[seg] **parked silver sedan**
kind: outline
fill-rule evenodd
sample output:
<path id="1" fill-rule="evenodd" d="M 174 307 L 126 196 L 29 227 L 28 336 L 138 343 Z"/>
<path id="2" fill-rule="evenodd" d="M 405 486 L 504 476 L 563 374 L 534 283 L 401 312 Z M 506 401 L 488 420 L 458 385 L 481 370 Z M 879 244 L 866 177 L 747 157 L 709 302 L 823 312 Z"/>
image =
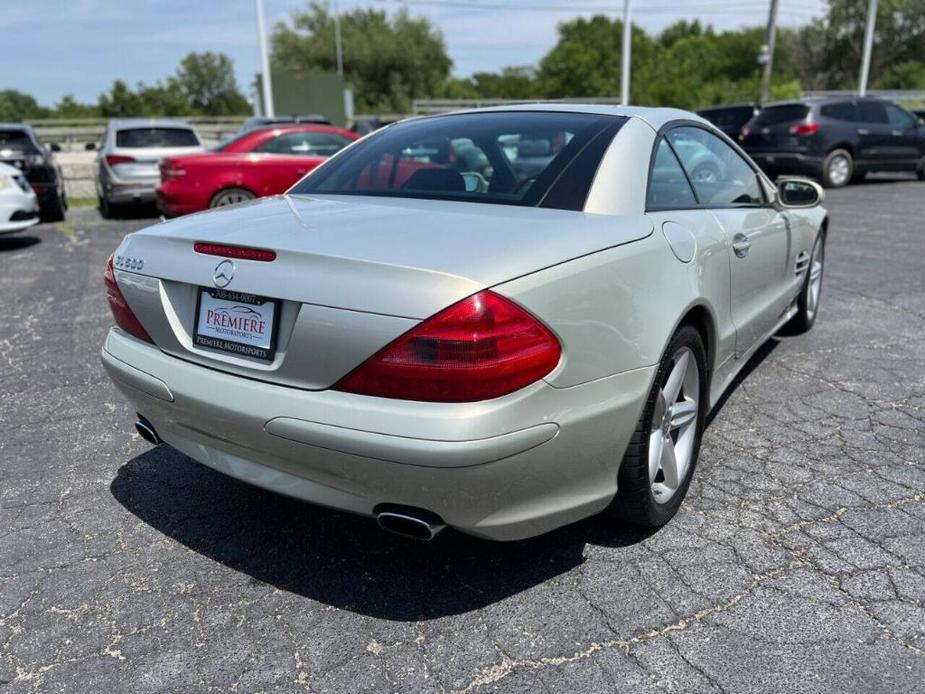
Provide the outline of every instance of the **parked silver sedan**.
<path id="1" fill-rule="evenodd" d="M 96 161 L 96 186 L 100 213 L 105 218 L 114 217 L 122 208 L 156 202 L 155 188 L 160 184 L 159 163 L 161 159 L 204 151 L 204 147 L 193 127 L 180 121 L 143 119 L 111 120 L 107 126 Z"/>
<path id="2" fill-rule="evenodd" d="M 507 540 L 528 537 L 603 511 L 647 527 L 665 524 L 678 510 L 695 470 L 705 417 L 758 346 L 781 329 L 807 331 L 817 318 L 828 224 L 818 185 L 788 178 L 775 187 L 736 145 L 708 122 L 683 110 L 530 104 L 399 122 L 349 146 L 299 182 L 286 194 L 157 225 L 125 237 L 104 274 L 115 322 L 101 353 L 111 378 L 139 412 L 138 431 L 152 443 L 165 442 L 199 462 L 256 485 L 304 500 L 375 517 L 385 529 L 429 539 L 447 525 L 480 537 Z M 716 161 L 715 177 L 691 176 L 692 163 Z"/>

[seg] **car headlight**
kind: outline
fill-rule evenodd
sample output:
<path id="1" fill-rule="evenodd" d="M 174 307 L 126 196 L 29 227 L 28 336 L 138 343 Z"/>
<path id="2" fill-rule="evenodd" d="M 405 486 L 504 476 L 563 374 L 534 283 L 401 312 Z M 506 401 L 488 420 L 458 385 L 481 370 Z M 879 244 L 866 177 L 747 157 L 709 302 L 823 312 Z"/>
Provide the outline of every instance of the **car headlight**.
<path id="1" fill-rule="evenodd" d="M 12 186 L 12 178 L 7 175 L 0 175 L 0 190 L 3 190 L 7 188 Z"/>
<path id="2" fill-rule="evenodd" d="M 21 175 L 16 175 L 18 176 L 13 177 L 18 186 L 22 189 L 23 192 L 28 193 L 33 192 L 31 186 L 25 176 Z"/>

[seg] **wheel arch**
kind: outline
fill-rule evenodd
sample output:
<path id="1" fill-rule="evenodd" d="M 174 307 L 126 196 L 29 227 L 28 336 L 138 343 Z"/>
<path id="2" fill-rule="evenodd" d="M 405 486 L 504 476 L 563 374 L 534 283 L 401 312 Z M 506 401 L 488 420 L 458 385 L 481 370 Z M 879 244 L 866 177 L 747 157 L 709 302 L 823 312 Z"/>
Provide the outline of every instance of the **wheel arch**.
<path id="1" fill-rule="evenodd" d="M 242 183 L 230 182 L 226 182 L 217 187 L 209 196 L 207 205 L 211 209 L 213 200 L 219 195 L 227 190 L 238 189 L 244 190 L 252 194 L 256 198 L 261 196 L 251 187 Z"/>
<path id="2" fill-rule="evenodd" d="M 714 368 L 714 364 L 717 340 L 716 320 L 711 310 L 704 303 L 697 303 L 688 308 L 672 332 L 672 336 L 680 326 L 689 325 L 697 329 L 703 339 L 707 363 L 707 377 L 709 385 Z"/>

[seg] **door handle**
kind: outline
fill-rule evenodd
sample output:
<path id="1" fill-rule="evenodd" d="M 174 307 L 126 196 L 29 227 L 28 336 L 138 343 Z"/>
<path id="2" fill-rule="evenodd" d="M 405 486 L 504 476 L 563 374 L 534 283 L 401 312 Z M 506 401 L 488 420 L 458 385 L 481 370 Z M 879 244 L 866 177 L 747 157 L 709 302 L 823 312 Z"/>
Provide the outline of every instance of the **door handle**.
<path id="1" fill-rule="evenodd" d="M 308 169 L 298 169 L 297 172 L 300 175 L 304 175 L 306 172 L 307 174 Z"/>
<path id="2" fill-rule="evenodd" d="M 870 131 L 867 129 L 858 129 L 857 132 L 860 135 L 866 135 L 870 134 Z"/>
<path id="3" fill-rule="evenodd" d="M 903 134 L 902 131 L 898 130 L 893 130 L 892 133 L 892 135 L 896 136 L 900 136 Z"/>
<path id="4" fill-rule="evenodd" d="M 743 258 L 748 255 L 749 250 L 751 246 L 751 243 L 747 236 L 743 234 L 736 234 L 733 238 L 732 248 L 737 257 Z"/>

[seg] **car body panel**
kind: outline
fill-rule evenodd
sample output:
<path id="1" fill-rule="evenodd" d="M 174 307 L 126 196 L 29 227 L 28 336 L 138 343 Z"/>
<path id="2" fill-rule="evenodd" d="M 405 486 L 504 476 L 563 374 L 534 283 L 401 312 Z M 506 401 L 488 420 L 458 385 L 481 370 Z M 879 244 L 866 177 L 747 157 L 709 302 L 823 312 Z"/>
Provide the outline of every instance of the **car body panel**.
<path id="1" fill-rule="evenodd" d="M 39 206 L 36 196 L 23 175 L 20 169 L 9 165 L 0 163 L 0 207 L 0 234 L 10 233 L 23 230 L 39 222 Z"/>
<path id="2" fill-rule="evenodd" d="M 711 126 L 687 112 L 552 104 L 549 109 L 609 113 L 630 117 L 603 153 L 582 211 L 409 197 L 289 194 L 175 220 L 128 235 L 116 250 L 116 281 L 156 347 L 113 327 L 102 350 L 103 363 L 119 388 L 166 442 L 206 465 L 276 492 L 370 516 L 380 504 L 399 504 L 429 510 L 463 532 L 496 539 L 524 538 L 602 510 L 615 495 L 620 462 L 637 425 L 666 345 L 684 320 L 701 330 L 708 354 L 709 407 L 713 406 L 756 348 L 793 314 L 806 269 L 794 260 L 809 250 L 826 222 L 824 208 L 784 209 L 774 198 L 774 188 L 752 163 L 748 169 L 764 191 L 764 203 L 646 211 L 647 173 L 661 133 L 675 124 Z M 345 393 L 330 387 L 375 352 L 428 317 L 486 287 L 515 303 L 540 320 L 558 339 L 563 350 L 558 365 L 544 377 L 510 394 L 489 400 L 461 403 L 422 402 Z M 236 259 L 229 289 L 280 299 L 279 350 L 267 363 L 191 346 L 197 288 L 210 287 L 224 257 L 193 252 L 199 241 L 274 250 L 273 262 Z M 751 252 L 740 258 L 732 247 L 740 235 L 752 240 Z"/>

